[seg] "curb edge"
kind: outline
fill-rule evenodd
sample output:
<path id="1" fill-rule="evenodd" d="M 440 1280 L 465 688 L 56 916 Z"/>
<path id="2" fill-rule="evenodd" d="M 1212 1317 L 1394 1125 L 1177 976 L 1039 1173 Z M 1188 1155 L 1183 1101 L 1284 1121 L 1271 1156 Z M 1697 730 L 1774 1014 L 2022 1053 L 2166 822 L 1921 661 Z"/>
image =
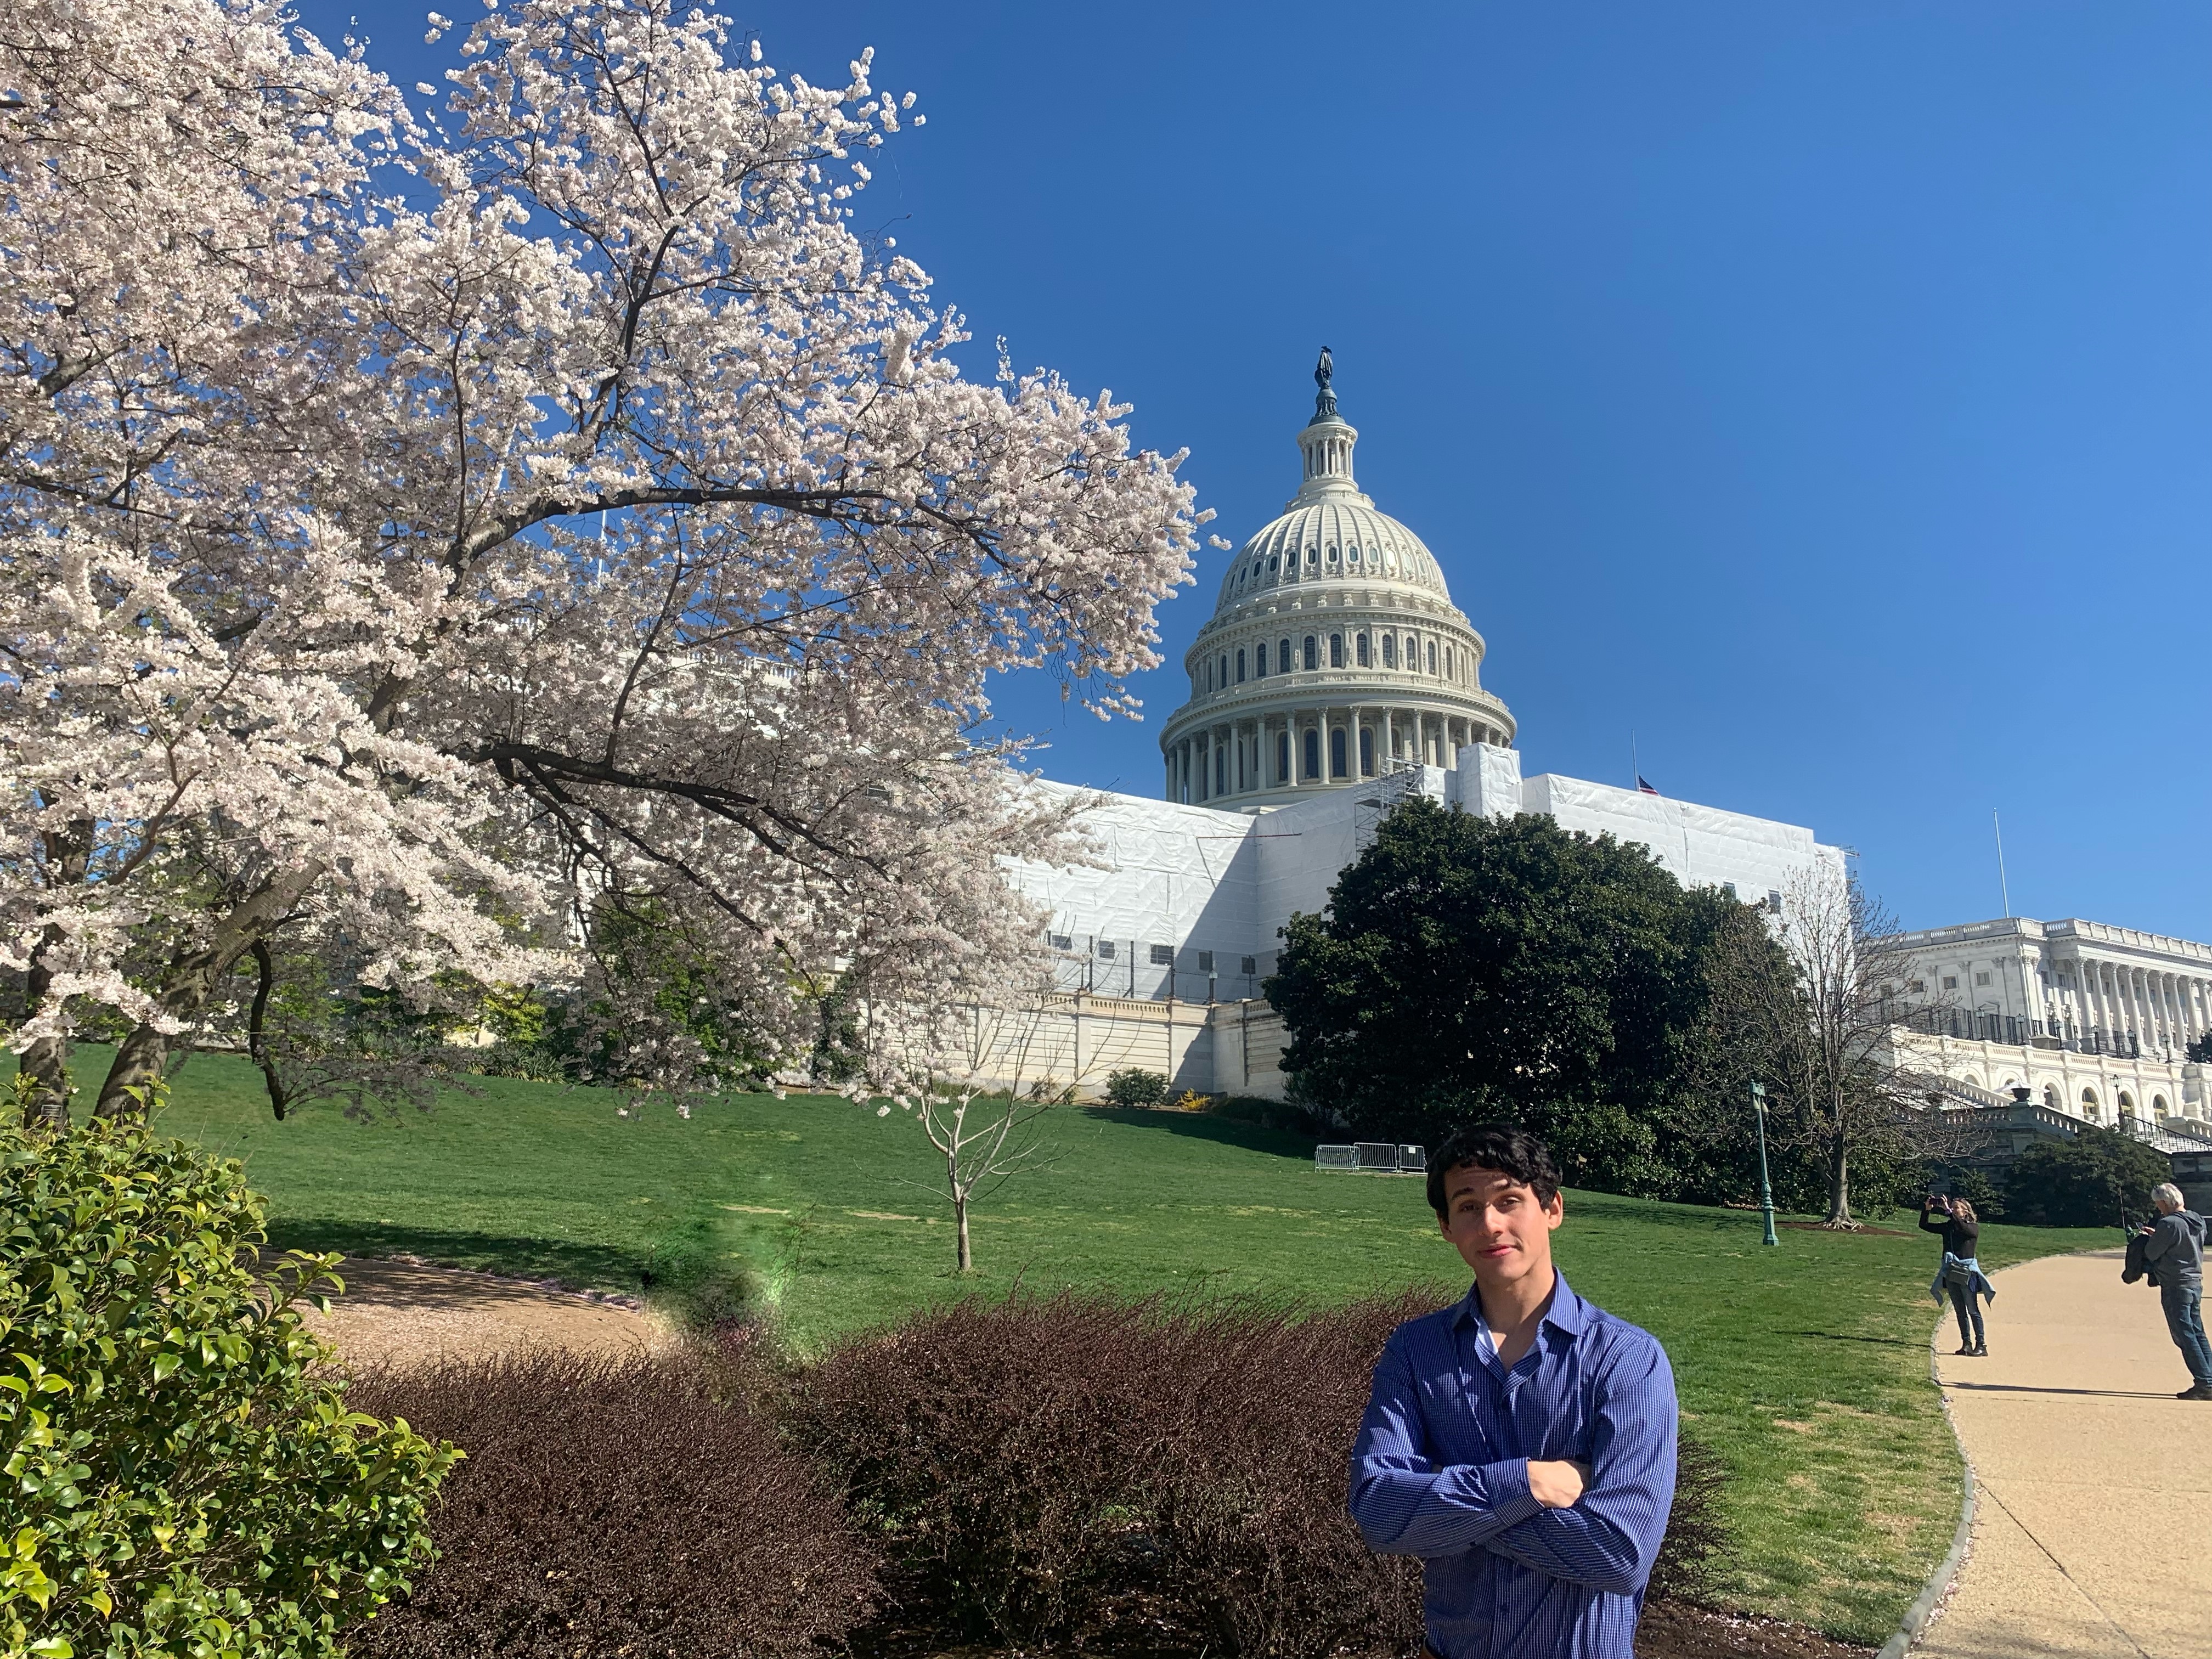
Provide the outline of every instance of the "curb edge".
<path id="1" fill-rule="evenodd" d="M 1931 1335 L 1929 1364 L 1931 1382 L 1938 1388 L 1941 1407 L 1959 1450 L 1963 1468 L 1963 1492 L 1960 1514 L 1949 1549 L 1906 1611 L 1898 1628 L 1879 1650 L 1876 1659 L 1904 1659 L 1952 1588 L 1969 1552 L 1978 1504 L 1977 1480 L 1972 1460 L 1958 1432 L 1947 1395 L 1943 1395 L 1936 1346 L 1943 1331 L 1942 1313 L 1939 1309 L 1935 1335 Z"/>

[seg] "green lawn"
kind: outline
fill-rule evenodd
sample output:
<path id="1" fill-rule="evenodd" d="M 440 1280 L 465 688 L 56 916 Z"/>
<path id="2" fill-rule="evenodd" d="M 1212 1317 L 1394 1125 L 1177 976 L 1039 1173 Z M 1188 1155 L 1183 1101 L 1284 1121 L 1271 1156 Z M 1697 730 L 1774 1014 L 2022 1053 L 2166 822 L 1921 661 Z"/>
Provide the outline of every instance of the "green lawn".
<path id="1" fill-rule="evenodd" d="M 963 1291 L 1085 1285 L 1129 1291 L 1194 1287 L 1339 1299 L 1415 1283 L 1464 1280 L 1413 1180 L 1316 1174 L 1305 1141 L 1196 1116 L 1071 1109 L 1050 1124 L 1054 1161 L 993 1196 L 975 1220 L 978 1276 L 954 1278 L 950 1220 L 915 1127 L 837 1100 L 745 1097 L 706 1103 L 688 1122 L 669 1113 L 623 1121 L 609 1094 L 493 1079 L 424 1115 L 356 1123 L 324 1107 L 274 1123 L 254 1073 L 243 1061 L 199 1055 L 179 1075 L 165 1127 L 244 1159 L 251 1181 L 270 1197 L 278 1243 L 361 1253 L 397 1252 L 623 1289 L 696 1276 L 704 1264 L 750 1274 L 800 1348 Z M 1927 1371 L 1934 1243 L 1920 1236 L 1785 1231 L 1780 1250 L 1762 1249 L 1756 1215 L 1572 1193 L 1557 1253 L 1577 1290 L 1658 1334 L 1673 1357 L 1686 1416 L 1735 1470 L 1731 1504 L 1742 1546 L 1732 1601 L 1873 1644 L 1884 1637 L 1949 1541 L 1961 1471 Z M 1983 1256 L 1990 1266 L 2109 1241 L 2104 1235 L 1987 1226 Z"/>

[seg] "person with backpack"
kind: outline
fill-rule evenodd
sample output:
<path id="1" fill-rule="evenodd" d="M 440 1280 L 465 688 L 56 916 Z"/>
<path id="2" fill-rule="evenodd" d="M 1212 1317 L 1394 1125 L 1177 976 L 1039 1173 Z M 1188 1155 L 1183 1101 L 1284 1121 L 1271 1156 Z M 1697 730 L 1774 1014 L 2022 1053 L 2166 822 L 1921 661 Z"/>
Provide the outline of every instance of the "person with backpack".
<path id="1" fill-rule="evenodd" d="M 1924 1199 L 1918 1222 L 1922 1230 L 1942 1236 L 1945 1251 L 1929 1291 L 1940 1303 L 1947 1291 L 1960 1327 L 1960 1343 L 1957 1355 L 1970 1357 L 1988 1356 L 1981 1301 L 1994 1298 L 1995 1290 L 1980 1269 L 1978 1259 L 1978 1222 L 1971 1201 L 1930 1194 Z"/>
<path id="2" fill-rule="evenodd" d="M 2203 1266 L 2206 1219 L 2186 1208 L 2179 1188 L 2169 1182 L 2153 1188 L 2152 1200 L 2160 1219 L 2141 1232 L 2142 1263 L 2159 1291 L 2170 1334 L 2181 1352 L 2192 1376 L 2191 1387 L 2179 1393 L 2179 1399 L 2212 1401 L 2212 1351 L 2202 1317 Z"/>

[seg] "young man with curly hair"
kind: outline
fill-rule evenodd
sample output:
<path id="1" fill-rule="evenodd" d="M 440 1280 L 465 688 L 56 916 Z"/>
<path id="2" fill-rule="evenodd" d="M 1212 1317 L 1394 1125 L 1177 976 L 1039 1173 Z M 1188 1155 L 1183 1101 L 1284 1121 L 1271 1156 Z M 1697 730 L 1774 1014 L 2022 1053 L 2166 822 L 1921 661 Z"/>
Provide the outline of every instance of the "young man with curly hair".
<path id="1" fill-rule="evenodd" d="M 1577 1296 L 1552 1263 L 1552 1235 L 1565 1218 L 1558 1169 L 1542 1142 L 1511 1127 L 1486 1126 L 1453 1133 L 1429 1165 L 1428 1195 L 1442 1231 L 1474 1273 L 1473 1288 L 1460 1303 L 1399 1327 L 1381 1357 L 1352 1460 L 1350 1510 L 1373 1549 L 1424 1558 L 1427 1645 L 1435 1659 L 1629 1659 L 1644 1589 L 1666 1526 L 1675 1480 L 1677 1409 L 1670 1366 L 1656 1339 Z"/>

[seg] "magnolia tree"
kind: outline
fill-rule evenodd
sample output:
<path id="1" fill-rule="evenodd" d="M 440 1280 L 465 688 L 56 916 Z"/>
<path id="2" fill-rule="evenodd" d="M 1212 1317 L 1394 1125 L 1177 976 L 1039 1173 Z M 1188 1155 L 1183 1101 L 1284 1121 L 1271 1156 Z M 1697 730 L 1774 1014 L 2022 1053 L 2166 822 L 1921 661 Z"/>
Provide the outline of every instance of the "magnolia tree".
<path id="1" fill-rule="evenodd" d="M 884 1010 L 933 1004 L 947 938 L 972 962 L 1022 957 L 1038 920 L 1006 895 L 996 860 L 1064 853 L 1065 819 L 1008 787 L 1009 747 L 976 739 L 994 670 L 1052 666 L 1103 717 L 1130 711 L 1125 677 L 1156 663 L 1153 606 L 1186 575 L 1200 523 L 1175 457 L 1133 449 L 1120 406 L 1039 372 L 969 382 L 945 354 L 964 334 L 914 263 L 852 223 L 872 153 L 920 116 L 872 85 L 866 56 L 830 88 L 776 72 L 715 18 L 659 1 L 524 0 L 476 23 L 440 113 L 416 115 L 354 47 L 334 53 L 260 0 L 16 0 L 0 23 L 0 650 L 5 957 L 27 992 L 13 1044 L 49 1111 L 58 1109 L 68 1037 L 91 1018 L 122 1033 L 97 1106 L 118 1113 L 180 1042 L 251 999 L 269 941 L 343 964 L 349 981 L 432 1003 L 441 987 L 542 984 L 597 972 L 589 942 L 601 918 L 667 929 L 744 1010 L 763 1055 L 805 1054 L 831 990 Z M 663 987 L 633 976 L 595 986 L 608 1019 L 650 1031 Z M 905 1047 L 875 1045 L 868 1087 L 898 1088 Z M 678 1081 L 693 1056 L 672 1039 L 653 1061 Z"/>

